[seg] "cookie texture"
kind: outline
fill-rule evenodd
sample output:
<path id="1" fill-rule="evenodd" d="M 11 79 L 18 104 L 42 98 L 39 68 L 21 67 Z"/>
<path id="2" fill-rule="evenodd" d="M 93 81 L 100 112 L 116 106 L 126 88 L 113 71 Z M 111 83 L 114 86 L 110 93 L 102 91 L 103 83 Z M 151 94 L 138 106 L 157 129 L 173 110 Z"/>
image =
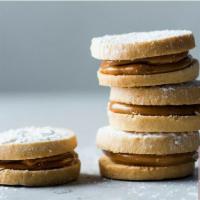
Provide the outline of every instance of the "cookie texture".
<path id="1" fill-rule="evenodd" d="M 127 165 L 117 164 L 111 161 L 108 157 L 104 156 L 100 158 L 99 162 L 100 172 L 102 176 L 113 179 L 126 180 L 156 180 L 171 179 L 184 177 L 193 174 L 194 164 L 193 162 L 176 165 L 163 167 L 159 167 L 139 166 L 133 166 Z"/>
<path id="2" fill-rule="evenodd" d="M 149 75 L 113 75 L 105 74 L 99 71 L 97 73 L 99 84 L 103 86 L 116 87 L 136 87 L 151 86 L 168 84 L 172 84 L 188 82 L 193 80 L 197 78 L 199 73 L 199 65 L 198 61 L 195 61 L 190 67 L 184 68 L 184 69 L 166 73 L 162 73 Z"/>
<path id="3" fill-rule="evenodd" d="M 0 169 L 0 184 L 3 185 L 12 185 L 33 186 L 48 186 L 53 185 L 64 184 L 77 179 L 79 175 L 80 171 L 80 161 L 78 161 L 78 162 L 70 166 L 65 167 L 63 168 L 48 170 L 33 171 L 25 170 Z"/>
<path id="4" fill-rule="evenodd" d="M 149 87 L 142 87 L 126 88 L 112 87 L 111 90 L 110 96 L 110 100 L 113 101 L 129 104 L 138 105 L 185 105 L 200 104 L 200 81 L 192 81 L 192 82 L 173 85 L 168 85 Z"/>
<path id="5" fill-rule="evenodd" d="M 175 133 L 145 133 L 127 132 L 115 129 L 109 126 L 99 128 L 97 135 L 96 140 L 97 147 L 103 150 L 110 151 L 114 153 L 142 154 L 166 155 L 173 154 L 182 153 L 193 152 L 197 150 L 199 145 L 199 136 L 198 132 L 191 132 L 185 133 L 187 132 Z"/>
<path id="6" fill-rule="evenodd" d="M 76 146 L 77 146 L 77 142 L 75 134 L 71 131 L 66 129 L 60 129 L 47 127 L 39 128 L 30 127 L 26 128 L 19 129 L 6 131 L 1 133 L 0 142 L 0 160 L 21 160 L 39 158 L 48 157 L 68 152 L 73 151 Z"/>
<path id="7" fill-rule="evenodd" d="M 93 38 L 91 44 L 90 50 L 93 57 L 98 59 L 105 60 L 131 60 L 150 57 L 174 54 L 187 51 L 195 47 L 195 42 L 194 37 L 191 31 L 183 30 L 165 30 L 161 31 L 141 32 L 135 32 L 126 34 L 116 35 L 108 35 L 101 37 Z"/>
<path id="8" fill-rule="evenodd" d="M 188 116 L 149 116 L 137 115 L 121 114 L 108 111 L 109 122 L 111 126 L 117 129 L 126 131 L 145 132 L 183 132 L 198 131 L 200 128 L 200 115 Z"/>

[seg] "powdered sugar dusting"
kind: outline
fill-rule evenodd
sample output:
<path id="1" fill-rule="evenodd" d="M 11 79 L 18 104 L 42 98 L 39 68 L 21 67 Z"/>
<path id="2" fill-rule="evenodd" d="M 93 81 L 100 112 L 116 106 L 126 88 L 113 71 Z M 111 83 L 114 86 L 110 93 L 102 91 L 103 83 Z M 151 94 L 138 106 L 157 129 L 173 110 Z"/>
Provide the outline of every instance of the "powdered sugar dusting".
<path id="1" fill-rule="evenodd" d="M 173 91 L 174 91 L 179 88 L 192 88 L 192 87 L 196 88 L 200 88 L 200 81 L 196 80 L 194 81 L 193 81 L 185 83 L 175 84 L 171 85 L 167 85 L 159 86 L 160 87 L 156 86 L 156 87 L 161 88 L 164 92 Z"/>
<path id="2" fill-rule="evenodd" d="M 187 137 L 191 134 L 197 134 L 197 132 L 185 133 L 153 133 L 140 133 L 128 132 L 120 130 L 114 129 L 114 128 L 110 126 L 106 126 L 99 129 L 97 134 L 108 134 L 113 135 L 117 137 L 119 136 L 121 137 L 126 136 L 124 137 L 135 138 L 150 138 L 167 137 L 171 137 L 175 138 L 175 144 L 177 144 L 181 143 L 182 138 Z"/>
<path id="3" fill-rule="evenodd" d="M 171 91 L 175 91 L 175 88 L 173 87 L 168 86 L 170 87 L 164 87 L 161 89 L 165 92 Z"/>
<path id="4" fill-rule="evenodd" d="M 135 32 L 117 35 L 106 35 L 102 37 L 93 38 L 92 41 L 92 43 L 101 44 L 105 43 L 108 44 L 124 44 L 131 43 L 146 42 L 150 42 L 152 41 L 165 39 L 182 36 L 187 35 L 192 35 L 192 32 L 187 30 L 163 30 L 161 31 L 140 32 Z"/>
<path id="5" fill-rule="evenodd" d="M 58 128 L 44 127 L 24 127 L 26 128 L 15 129 L 11 129 L 7 131 L 0 133 L 0 144 L 8 144 L 27 143 L 42 142 L 55 140 L 59 140 L 71 137 L 74 134 L 69 131 L 70 130 Z"/>

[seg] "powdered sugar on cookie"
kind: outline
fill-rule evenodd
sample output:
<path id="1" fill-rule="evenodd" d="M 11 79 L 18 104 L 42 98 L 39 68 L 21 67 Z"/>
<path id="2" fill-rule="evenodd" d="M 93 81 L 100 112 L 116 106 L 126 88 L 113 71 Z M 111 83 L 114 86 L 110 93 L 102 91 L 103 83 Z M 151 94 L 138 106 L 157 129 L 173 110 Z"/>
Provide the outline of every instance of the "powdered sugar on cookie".
<path id="1" fill-rule="evenodd" d="M 192 33 L 191 31 L 185 30 L 161 30 L 163 31 L 159 31 L 141 32 L 136 32 L 123 34 L 117 35 L 106 35 L 102 37 L 93 38 L 92 41 L 92 43 L 96 43 L 103 44 L 103 43 L 110 44 L 121 44 L 134 43 L 143 42 L 141 43 L 148 42 L 158 40 L 167 39 L 169 38 L 182 36 L 187 35 L 191 35 Z"/>
<path id="2" fill-rule="evenodd" d="M 117 35 L 106 35 L 101 37 L 97 37 L 92 39 L 90 48 L 92 56 L 95 58 L 103 60 L 132 60 L 140 58 L 145 58 L 166 55 L 174 54 L 178 53 L 185 52 L 195 47 L 195 43 L 193 35 L 191 31 L 185 30 L 160 30 L 162 31 L 139 32 L 135 32 Z"/>
<path id="3" fill-rule="evenodd" d="M 26 128 L 14 129 L 16 130 L 13 129 L 0 133 L 0 144 L 8 144 L 27 143 L 42 142 L 49 141 L 60 140 L 68 138 L 72 136 L 74 134 L 73 133 L 66 129 L 57 128 L 45 127 L 24 127 Z"/>
<path id="4" fill-rule="evenodd" d="M 173 143 L 178 144 L 180 144 L 182 139 L 182 138 L 189 137 L 191 133 L 192 134 L 196 134 L 196 132 L 186 133 L 153 133 L 140 133 L 128 132 L 115 129 L 110 126 L 106 126 L 99 129 L 98 134 L 100 135 L 105 134 L 108 138 L 110 134 L 111 135 L 114 135 L 116 137 L 120 137 L 137 138 L 155 138 L 166 137 L 166 138 L 170 137 L 174 138 L 175 142 Z"/>
<path id="5" fill-rule="evenodd" d="M 180 153 L 191 152 L 195 151 L 199 144 L 199 139 L 198 132 L 190 132 L 172 133 L 174 132 L 166 133 L 147 133 L 149 132 L 144 133 L 128 132 L 115 129 L 109 126 L 99 128 L 97 135 L 96 142 L 97 140 L 97 147 L 104 150 L 110 151 L 116 153 L 142 154 L 154 154 L 158 155 L 175 154 Z"/>

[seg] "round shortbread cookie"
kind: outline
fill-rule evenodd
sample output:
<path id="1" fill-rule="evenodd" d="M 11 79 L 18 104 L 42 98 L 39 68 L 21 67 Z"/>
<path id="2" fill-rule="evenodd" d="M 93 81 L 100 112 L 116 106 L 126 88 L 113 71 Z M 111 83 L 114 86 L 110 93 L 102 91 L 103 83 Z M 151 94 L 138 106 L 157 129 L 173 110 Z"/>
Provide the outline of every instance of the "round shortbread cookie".
<path id="1" fill-rule="evenodd" d="M 103 86 L 116 87 L 136 87 L 149 86 L 160 85 L 169 84 L 182 83 L 186 82 L 191 81 L 197 78 L 199 73 L 199 65 L 198 61 L 195 61 L 190 67 L 184 68 L 184 69 L 166 73 L 162 73 L 149 75 L 111 75 L 102 73 L 98 70 L 97 75 L 99 80 L 99 84 Z"/>
<path id="2" fill-rule="evenodd" d="M 137 115 L 121 114 L 108 111 L 109 122 L 111 126 L 117 129 L 126 131 L 145 132 L 185 132 L 198 131 L 200 128 L 200 115 L 188 116 L 149 116 Z"/>
<path id="3" fill-rule="evenodd" d="M 117 164 L 111 161 L 108 157 L 104 156 L 100 158 L 99 162 L 100 172 L 102 176 L 113 179 L 126 180 L 156 180 L 171 179 L 184 177 L 192 174 L 194 169 L 194 164 L 193 162 L 182 164 L 170 166 L 163 167 L 159 167 L 139 166 L 133 166 L 127 165 Z"/>
<path id="4" fill-rule="evenodd" d="M 137 105 L 185 105 L 200 104 L 200 81 L 192 81 L 192 82 L 174 85 L 169 85 L 159 86 L 149 87 L 127 88 L 123 88 L 115 87 L 111 88 L 110 99 L 112 101 L 121 102 L 121 103 Z"/>
<path id="5" fill-rule="evenodd" d="M 115 129 L 109 126 L 105 127 L 99 129 L 97 134 L 96 141 L 97 147 L 103 150 L 110 151 L 114 153 L 142 154 L 151 154 L 158 155 L 175 154 L 182 153 L 193 152 L 197 150 L 199 145 L 199 132 L 194 132 L 184 133 L 186 132 L 178 133 L 141 133 L 127 132 Z"/>
<path id="6" fill-rule="evenodd" d="M 22 160 L 39 158 L 48 157 L 65 153 L 73 151 L 76 146 L 77 146 L 77 142 L 75 134 L 71 131 L 67 129 L 56 128 L 44 127 L 38 128 L 32 127 L 23 128 L 19 129 L 6 131 L 0 134 L 0 160 Z"/>
<path id="7" fill-rule="evenodd" d="M 2 169 L 0 171 L 0 184 L 3 185 L 13 185 L 34 186 L 45 186 L 63 184 L 74 180 L 78 178 L 80 171 L 80 161 L 77 162 L 77 163 L 70 166 L 65 167 L 56 169 L 48 170 L 41 170 L 37 171 L 23 170 Z"/>
<path id="8" fill-rule="evenodd" d="M 98 59 L 105 60 L 132 60 L 140 58 L 144 58 L 165 55 L 174 54 L 187 51 L 195 47 L 194 37 L 191 31 L 183 30 L 161 30 L 163 31 L 139 32 L 135 32 L 126 34 L 116 35 L 108 35 L 101 37 L 93 38 L 91 44 L 90 50 L 93 57 Z"/>

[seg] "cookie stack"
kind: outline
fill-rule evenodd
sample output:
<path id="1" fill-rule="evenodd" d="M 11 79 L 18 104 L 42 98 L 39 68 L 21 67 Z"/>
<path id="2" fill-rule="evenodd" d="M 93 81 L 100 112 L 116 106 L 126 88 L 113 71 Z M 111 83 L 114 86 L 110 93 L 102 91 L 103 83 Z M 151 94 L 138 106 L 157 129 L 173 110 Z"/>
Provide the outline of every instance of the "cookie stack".
<path id="1" fill-rule="evenodd" d="M 194 167 L 194 163 L 197 158 L 197 151 L 199 143 L 200 115 L 200 82 L 194 80 L 198 77 L 199 69 L 199 62 L 189 54 L 189 50 L 195 47 L 194 37 L 191 31 L 181 30 L 165 30 L 163 31 L 142 32 L 99 37 L 92 40 L 91 49 L 92 56 L 98 59 L 102 60 L 98 74 L 99 81 L 100 85 L 111 87 L 110 99 L 108 105 L 108 114 L 110 126 L 100 128 L 97 135 L 97 146 L 103 150 L 104 154 L 100 159 L 99 163 L 102 176 L 114 179 L 129 180 L 157 180 L 182 177 L 192 174 Z"/>

